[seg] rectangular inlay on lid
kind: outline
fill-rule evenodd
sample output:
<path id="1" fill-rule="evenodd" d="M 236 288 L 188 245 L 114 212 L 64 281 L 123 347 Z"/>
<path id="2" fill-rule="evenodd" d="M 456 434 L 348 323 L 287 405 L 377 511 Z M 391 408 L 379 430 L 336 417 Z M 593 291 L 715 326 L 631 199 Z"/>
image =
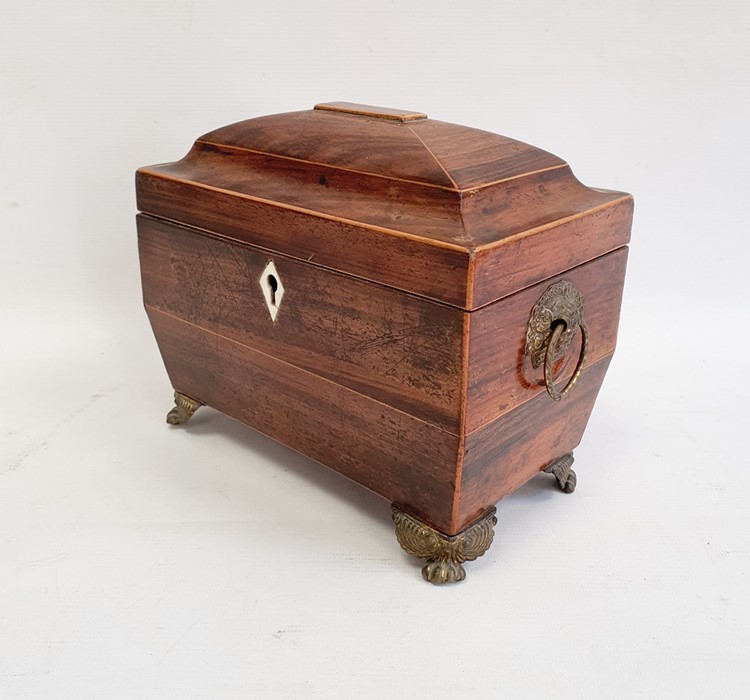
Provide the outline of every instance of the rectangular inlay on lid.
<path id="1" fill-rule="evenodd" d="M 315 104 L 314 109 L 319 110 L 330 111 L 404 122 L 426 119 L 427 115 L 423 113 L 391 108 L 385 108 L 369 105 L 337 101 L 335 102 Z"/>

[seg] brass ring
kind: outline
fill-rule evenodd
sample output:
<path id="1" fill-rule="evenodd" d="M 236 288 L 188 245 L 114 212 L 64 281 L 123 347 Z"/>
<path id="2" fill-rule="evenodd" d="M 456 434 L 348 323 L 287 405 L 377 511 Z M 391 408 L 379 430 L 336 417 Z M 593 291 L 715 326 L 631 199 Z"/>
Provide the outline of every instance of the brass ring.
<path id="1" fill-rule="evenodd" d="M 588 332 L 585 324 L 582 319 L 580 323 L 581 337 L 581 346 L 579 358 L 574 372 L 562 391 L 558 391 L 552 378 L 552 365 L 551 354 L 558 344 L 561 335 L 565 329 L 565 323 L 558 323 L 555 327 L 546 349 L 544 360 L 544 376 L 546 388 L 549 395 L 554 401 L 559 401 L 568 394 L 577 381 L 582 371 L 586 356 L 588 337 Z"/>

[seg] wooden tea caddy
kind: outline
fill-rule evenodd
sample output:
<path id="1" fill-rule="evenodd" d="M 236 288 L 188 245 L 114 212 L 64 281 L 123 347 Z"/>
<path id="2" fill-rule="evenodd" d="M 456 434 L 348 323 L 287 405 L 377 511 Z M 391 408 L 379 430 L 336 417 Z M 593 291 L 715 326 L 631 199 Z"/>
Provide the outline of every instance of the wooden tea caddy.
<path id="1" fill-rule="evenodd" d="M 496 134 L 429 119 L 422 113 L 329 102 L 307 111 L 261 117 L 224 127 L 199 138 L 183 160 L 137 171 L 138 231 L 144 303 L 176 396 L 168 423 L 185 423 L 200 405 L 209 405 L 356 481 L 391 501 L 398 540 L 406 552 L 427 559 L 422 575 L 433 584 L 463 580 L 463 562 L 480 557 L 492 543 L 495 503 L 541 471 L 551 473 L 565 493 L 575 489 L 572 450 L 579 444 L 615 347 L 633 207 L 629 194 L 584 187 L 561 158 Z"/>

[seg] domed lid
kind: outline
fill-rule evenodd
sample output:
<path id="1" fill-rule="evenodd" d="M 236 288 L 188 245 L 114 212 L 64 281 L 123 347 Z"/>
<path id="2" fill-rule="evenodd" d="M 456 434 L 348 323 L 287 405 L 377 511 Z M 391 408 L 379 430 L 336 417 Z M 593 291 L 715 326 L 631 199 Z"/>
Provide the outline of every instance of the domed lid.
<path id="1" fill-rule="evenodd" d="M 198 143 L 243 149 L 356 172 L 456 191 L 472 190 L 534 171 L 566 166 L 563 160 L 542 150 L 500 135 L 463 126 L 429 119 L 423 113 L 338 102 L 317 104 L 313 110 L 268 116 L 245 121 L 215 130 L 198 139 Z"/>

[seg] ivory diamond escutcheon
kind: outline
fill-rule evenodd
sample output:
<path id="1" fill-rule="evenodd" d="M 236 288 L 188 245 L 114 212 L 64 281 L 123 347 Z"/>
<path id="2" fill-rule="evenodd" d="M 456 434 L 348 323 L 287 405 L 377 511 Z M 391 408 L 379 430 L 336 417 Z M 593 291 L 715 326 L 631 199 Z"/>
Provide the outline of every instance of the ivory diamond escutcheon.
<path id="1" fill-rule="evenodd" d="M 282 284 L 273 260 L 270 260 L 264 269 L 259 281 L 272 321 L 275 322 L 277 316 L 284 292 L 284 288 Z"/>

